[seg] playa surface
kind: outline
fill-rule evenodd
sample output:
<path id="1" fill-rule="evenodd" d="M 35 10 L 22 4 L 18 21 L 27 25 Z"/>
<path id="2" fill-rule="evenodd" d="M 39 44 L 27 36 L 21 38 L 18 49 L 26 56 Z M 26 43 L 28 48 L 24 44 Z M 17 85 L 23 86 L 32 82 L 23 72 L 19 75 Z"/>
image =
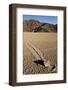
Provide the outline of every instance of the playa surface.
<path id="1" fill-rule="evenodd" d="M 51 33 L 53 32 L 49 33 L 45 33 L 41 32 L 43 33 L 39 32 L 35 33 L 36 32 L 24 32 L 23 36 L 24 34 L 24 44 L 23 49 L 24 47 L 23 55 L 24 59 L 23 60 L 23 74 L 27 74 L 25 75 L 30 74 L 41 74 L 52 73 L 56 73 L 57 71 L 57 33 Z M 36 64 L 36 60 L 37 61 L 42 59 L 44 61 L 44 65 L 38 63 L 38 61 Z M 50 64 L 50 66 L 46 66 L 46 62 L 50 63 L 48 65 Z"/>

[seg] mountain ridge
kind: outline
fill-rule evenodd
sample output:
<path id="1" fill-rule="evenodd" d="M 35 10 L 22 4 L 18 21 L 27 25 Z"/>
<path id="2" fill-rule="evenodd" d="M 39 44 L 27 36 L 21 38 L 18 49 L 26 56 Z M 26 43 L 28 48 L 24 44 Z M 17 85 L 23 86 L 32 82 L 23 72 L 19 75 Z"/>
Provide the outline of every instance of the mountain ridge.
<path id="1" fill-rule="evenodd" d="M 55 24 L 45 23 L 41 22 L 37 20 L 31 19 L 29 20 L 24 20 L 23 23 L 23 31 L 26 32 L 57 32 L 57 24 L 53 25 Z"/>

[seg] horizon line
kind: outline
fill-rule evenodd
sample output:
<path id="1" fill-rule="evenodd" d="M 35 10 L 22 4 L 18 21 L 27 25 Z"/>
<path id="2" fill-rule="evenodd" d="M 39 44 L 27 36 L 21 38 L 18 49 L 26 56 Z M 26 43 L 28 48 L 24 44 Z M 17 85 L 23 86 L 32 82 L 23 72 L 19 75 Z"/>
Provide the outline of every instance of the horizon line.
<path id="1" fill-rule="evenodd" d="M 40 22 L 43 23 L 56 24 L 57 24 L 57 16 L 45 16 L 33 15 L 23 15 L 23 20 L 35 20 Z"/>

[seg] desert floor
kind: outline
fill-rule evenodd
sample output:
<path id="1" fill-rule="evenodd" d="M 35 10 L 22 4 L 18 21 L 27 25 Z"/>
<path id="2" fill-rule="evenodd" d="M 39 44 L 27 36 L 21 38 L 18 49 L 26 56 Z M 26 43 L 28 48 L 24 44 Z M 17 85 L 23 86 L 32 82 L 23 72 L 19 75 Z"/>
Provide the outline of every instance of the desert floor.
<path id="1" fill-rule="evenodd" d="M 23 58 L 24 56 L 23 63 L 23 74 L 27 74 L 25 75 L 30 74 L 41 74 L 52 73 L 56 73 L 57 71 L 57 33 L 45 33 L 37 32 L 39 33 L 31 32 L 24 32 L 23 36 L 24 34 L 24 38 L 23 41 L 24 39 L 24 44 L 23 49 L 24 47 L 23 54 Z M 45 60 L 50 62 L 50 66 L 44 66 L 40 64 L 35 63 L 34 61 L 39 60 L 37 59 L 41 59 L 40 58 L 37 54 L 32 48 L 33 46 L 35 50 L 36 48 L 36 50 L 43 59 L 44 57 L 44 63 L 45 61 Z"/>

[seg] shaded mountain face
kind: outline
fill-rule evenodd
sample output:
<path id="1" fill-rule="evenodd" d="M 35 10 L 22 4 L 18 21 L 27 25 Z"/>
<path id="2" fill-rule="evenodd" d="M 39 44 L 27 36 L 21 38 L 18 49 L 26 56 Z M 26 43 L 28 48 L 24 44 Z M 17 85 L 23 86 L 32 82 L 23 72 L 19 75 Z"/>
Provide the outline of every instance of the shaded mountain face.
<path id="1" fill-rule="evenodd" d="M 23 31 L 26 32 L 57 32 L 57 24 L 55 25 L 47 23 L 42 23 L 36 20 L 24 20 L 23 23 Z"/>

